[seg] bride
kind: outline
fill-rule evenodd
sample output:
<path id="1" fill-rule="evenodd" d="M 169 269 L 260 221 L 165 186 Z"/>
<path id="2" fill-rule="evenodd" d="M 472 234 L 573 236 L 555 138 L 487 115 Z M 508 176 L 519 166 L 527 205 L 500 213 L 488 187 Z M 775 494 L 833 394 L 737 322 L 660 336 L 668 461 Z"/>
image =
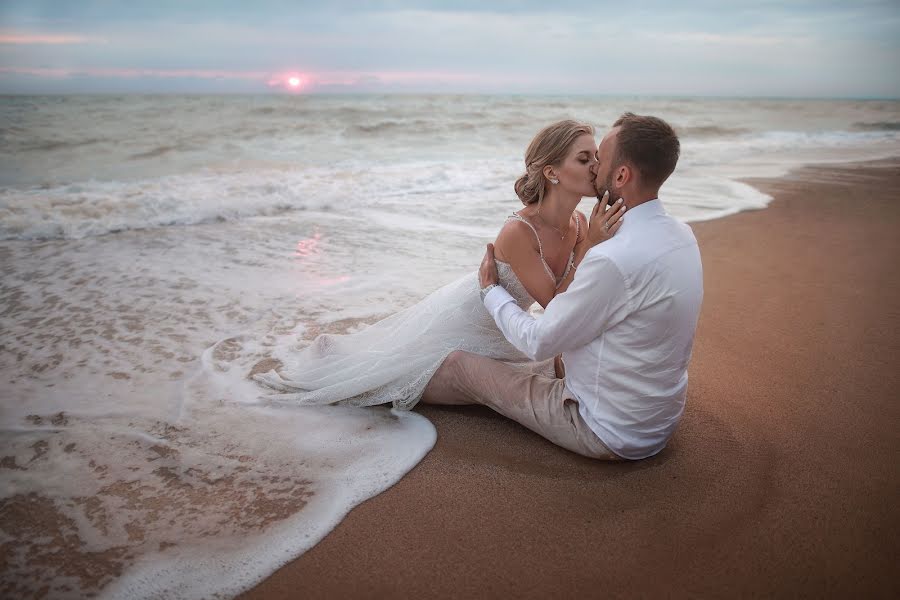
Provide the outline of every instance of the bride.
<path id="1" fill-rule="evenodd" d="M 277 399 L 305 404 L 346 404 L 362 406 L 392 403 L 395 408 L 410 409 L 420 400 L 425 387 L 446 356 L 456 349 L 510 362 L 528 362 L 527 358 L 506 340 L 481 302 L 477 271 L 434 291 L 422 301 L 361 331 L 345 335 L 320 335 L 298 354 L 280 357 L 281 370 L 253 375 L 255 380 L 281 393 Z M 524 310 L 536 302 L 545 308 L 554 296 L 567 289 L 583 256 L 594 242 L 587 241 L 587 219 L 575 209 L 583 197 L 597 194 L 593 185 L 596 148 L 592 126 L 566 119 L 548 126 L 535 135 L 525 154 L 525 172 L 515 183 L 515 192 L 525 207 L 508 217 L 494 243 L 500 282 Z M 620 224 L 621 210 L 612 209 L 604 215 L 604 239 L 612 236 Z"/>

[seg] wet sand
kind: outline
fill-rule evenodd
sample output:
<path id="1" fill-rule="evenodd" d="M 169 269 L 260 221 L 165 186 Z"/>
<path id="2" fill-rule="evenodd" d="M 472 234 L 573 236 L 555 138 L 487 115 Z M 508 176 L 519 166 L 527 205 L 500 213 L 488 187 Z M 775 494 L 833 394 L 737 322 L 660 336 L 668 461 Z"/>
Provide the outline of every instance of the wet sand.
<path id="1" fill-rule="evenodd" d="M 751 182 L 776 197 L 769 208 L 694 225 L 704 259 L 706 293 L 692 362 L 686 414 L 668 448 L 652 459 L 626 464 L 604 464 L 567 453 L 518 425 L 480 407 L 417 409 L 435 423 L 439 437 L 435 449 L 395 487 L 355 508 L 320 544 L 249 592 L 244 598 L 425 597 L 731 597 L 735 596 L 898 597 L 900 587 L 896 566 L 900 560 L 900 401 L 900 161 L 799 170 L 782 179 Z"/>

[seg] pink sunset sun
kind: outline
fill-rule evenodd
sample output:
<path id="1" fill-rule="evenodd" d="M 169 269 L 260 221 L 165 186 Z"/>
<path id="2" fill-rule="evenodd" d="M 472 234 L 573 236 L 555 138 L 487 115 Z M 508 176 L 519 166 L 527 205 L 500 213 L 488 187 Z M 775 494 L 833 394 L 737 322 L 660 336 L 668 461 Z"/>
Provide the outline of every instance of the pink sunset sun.
<path id="1" fill-rule="evenodd" d="M 271 78 L 268 83 L 269 87 L 285 89 L 294 92 L 298 92 L 303 90 L 307 83 L 308 78 L 296 73 L 284 73 Z"/>

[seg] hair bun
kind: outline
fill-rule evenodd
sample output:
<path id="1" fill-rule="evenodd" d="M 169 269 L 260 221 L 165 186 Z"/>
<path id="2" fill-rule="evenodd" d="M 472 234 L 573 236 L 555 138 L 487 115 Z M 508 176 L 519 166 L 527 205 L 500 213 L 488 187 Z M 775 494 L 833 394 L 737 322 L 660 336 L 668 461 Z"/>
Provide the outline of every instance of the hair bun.
<path id="1" fill-rule="evenodd" d="M 524 205 L 529 204 L 528 200 L 529 194 L 527 189 L 529 180 L 527 171 L 517 179 L 514 185 L 514 189 L 517 196 Z"/>

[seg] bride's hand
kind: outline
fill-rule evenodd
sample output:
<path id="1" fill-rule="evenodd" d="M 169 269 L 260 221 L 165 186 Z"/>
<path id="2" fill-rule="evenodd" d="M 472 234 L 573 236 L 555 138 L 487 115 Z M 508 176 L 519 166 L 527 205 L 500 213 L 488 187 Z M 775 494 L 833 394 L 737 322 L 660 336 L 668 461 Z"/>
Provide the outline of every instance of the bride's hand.
<path id="1" fill-rule="evenodd" d="M 497 284 L 499 280 L 498 272 L 494 256 L 494 248 L 493 244 L 487 244 L 486 251 L 479 269 L 479 281 L 482 289 L 491 284 Z"/>
<path id="2" fill-rule="evenodd" d="M 622 224 L 625 210 L 625 205 L 621 198 L 611 206 L 608 206 L 609 193 L 607 191 L 603 197 L 595 206 L 591 214 L 588 231 L 584 243 L 588 244 L 588 247 L 592 247 L 613 237 L 616 232 Z"/>

